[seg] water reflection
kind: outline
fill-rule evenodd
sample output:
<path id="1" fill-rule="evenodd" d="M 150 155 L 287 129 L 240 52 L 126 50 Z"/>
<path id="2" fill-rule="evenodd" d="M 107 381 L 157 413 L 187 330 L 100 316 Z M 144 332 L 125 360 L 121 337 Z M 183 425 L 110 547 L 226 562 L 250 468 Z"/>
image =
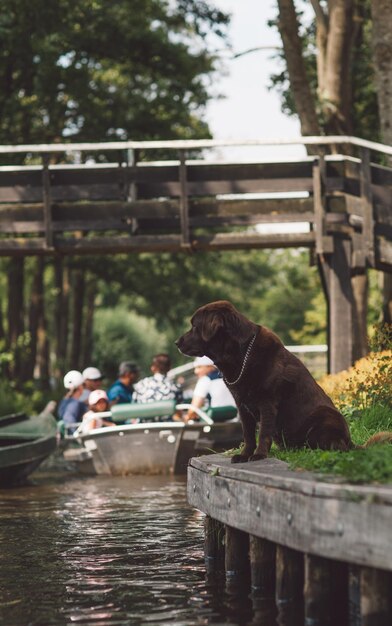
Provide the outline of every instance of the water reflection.
<path id="1" fill-rule="evenodd" d="M 113 625 L 172 624 L 188 626 L 207 624 L 233 625 L 258 624 L 274 626 L 268 619 L 264 604 L 256 606 L 247 589 L 228 587 L 219 577 L 205 576 L 202 515 L 186 504 L 186 478 L 149 477 L 108 478 L 100 477 L 82 479 L 71 476 L 37 474 L 33 485 L 0 492 L 0 623 L 9 626 L 75 624 Z"/>

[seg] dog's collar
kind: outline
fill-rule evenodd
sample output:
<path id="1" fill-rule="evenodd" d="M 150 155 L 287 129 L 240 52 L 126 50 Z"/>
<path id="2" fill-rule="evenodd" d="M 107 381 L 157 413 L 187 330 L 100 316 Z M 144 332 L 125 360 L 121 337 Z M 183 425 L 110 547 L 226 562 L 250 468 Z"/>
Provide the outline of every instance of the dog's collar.
<path id="1" fill-rule="evenodd" d="M 241 378 L 245 368 L 248 359 L 255 340 L 257 335 L 257 333 L 255 333 L 252 338 L 247 349 L 242 365 L 240 372 L 237 378 L 233 381 L 228 381 L 224 376 L 224 381 L 226 385 L 231 386 L 237 384 Z"/>

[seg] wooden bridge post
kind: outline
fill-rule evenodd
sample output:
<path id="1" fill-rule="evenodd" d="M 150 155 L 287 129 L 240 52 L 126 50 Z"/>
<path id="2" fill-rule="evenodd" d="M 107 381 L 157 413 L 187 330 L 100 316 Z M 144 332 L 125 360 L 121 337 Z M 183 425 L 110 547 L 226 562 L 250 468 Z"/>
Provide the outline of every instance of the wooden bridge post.
<path id="1" fill-rule="evenodd" d="M 337 624 L 348 624 L 348 568 L 346 564 L 321 557 L 307 554 L 305 557 L 305 580 L 304 591 L 305 613 L 305 623 L 315 626 L 334 626 Z"/>
<path id="2" fill-rule="evenodd" d="M 42 159 L 43 166 L 42 175 L 43 210 L 44 216 L 45 238 L 45 245 L 47 249 L 52 249 L 53 247 L 52 213 L 50 183 L 50 173 L 49 168 L 50 158 L 50 154 L 43 154 Z"/>
<path id="3" fill-rule="evenodd" d="M 211 573 L 219 571 L 224 571 L 225 563 L 225 547 L 224 543 L 225 537 L 225 532 L 224 525 L 220 522 L 206 515 L 204 522 L 204 548 L 206 569 L 207 573 Z"/>
<path id="4" fill-rule="evenodd" d="M 304 586 L 304 561 L 303 554 L 295 550 L 281 545 L 277 545 L 276 558 L 276 603 L 280 620 L 283 624 L 303 626 L 304 620 L 303 588 Z"/>
<path id="5" fill-rule="evenodd" d="M 353 362 L 353 321 L 354 305 L 351 278 L 351 242 L 335 235 L 334 240 L 334 253 L 328 256 L 327 261 L 329 268 L 329 283 L 328 287 L 329 299 L 329 334 L 330 368 L 331 373 L 336 373 L 350 367 Z"/>
<path id="6" fill-rule="evenodd" d="M 181 243 L 182 247 L 186 248 L 190 246 L 189 219 L 189 208 L 188 195 L 187 182 L 186 159 L 186 153 L 184 150 L 180 150 L 179 154 L 180 162 L 179 170 L 180 190 L 180 211 L 181 233 Z"/>

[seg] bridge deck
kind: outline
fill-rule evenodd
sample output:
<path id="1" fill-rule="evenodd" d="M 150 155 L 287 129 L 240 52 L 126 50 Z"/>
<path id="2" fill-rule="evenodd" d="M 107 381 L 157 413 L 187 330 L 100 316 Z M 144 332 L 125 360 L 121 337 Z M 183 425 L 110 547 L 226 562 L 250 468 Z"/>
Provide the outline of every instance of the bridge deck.
<path id="1" fill-rule="evenodd" d="M 47 157 L 43 159 L 43 165 L 25 166 L 4 166 L 0 168 L 0 254 L 109 254 L 146 251 L 219 250 L 250 248 L 313 247 L 319 254 L 332 252 L 332 236 L 344 237 L 352 242 L 355 264 L 383 269 L 392 264 L 392 170 L 348 157 L 305 158 L 294 162 L 248 163 L 215 163 L 184 159 L 183 154 L 178 161 L 126 163 L 120 158 L 118 163 L 83 165 L 50 165 Z M 303 232 L 276 234 L 260 229 L 259 224 L 273 224 L 278 223 L 304 224 Z"/>

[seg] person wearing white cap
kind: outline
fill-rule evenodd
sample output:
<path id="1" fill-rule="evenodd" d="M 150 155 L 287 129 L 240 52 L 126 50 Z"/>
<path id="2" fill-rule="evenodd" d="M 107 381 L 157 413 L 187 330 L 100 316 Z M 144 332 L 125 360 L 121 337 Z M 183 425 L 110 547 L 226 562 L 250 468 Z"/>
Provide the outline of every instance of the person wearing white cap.
<path id="1" fill-rule="evenodd" d="M 87 406 L 90 393 L 95 390 L 100 388 L 102 382 L 103 376 L 100 370 L 95 367 L 90 366 L 85 368 L 82 373 L 84 381 L 84 390 L 81 399 Z"/>
<path id="2" fill-rule="evenodd" d="M 84 433 L 96 428 L 100 428 L 104 426 L 110 426 L 114 424 L 96 414 L 109 411 L 109 400 L 106 392 L 101 389 L 96 389 L 90 393 L 88 402 L 90 410 L 84 414 L 82 424 L 82 432 Z"/>
<path id="3" fill-rule="evenodd" d="M 77 424 L 81 422 L 83 416 L 86 410 L 86 404 L 80 400 L 84 389 L 83 385 L 84 381 L 82 373 L 77 370 L 71 370 L 65 374 L 63 381 L 64 387 L 68 390 L 66 394 L 59 404 L 58 411 L 58 416 L 65 424 L 67 431 L 71 431 L 75 429 Z"/>
<path id="4" fill-rule="evenodd" d="M 224 382 L 223 377 L 210 358 L 205 356 L 195 358 L 194 365 L 194 370 L 198 380 L 195 386 L 190 407 L 194 406 L 198 408 L 204 407 L 205 405 L 213 407 L 222 406 L 235 406 L 234 398 Z M 186 421 L 198 419 L 197 414 L 190 408 L 184 419 Z"/>

